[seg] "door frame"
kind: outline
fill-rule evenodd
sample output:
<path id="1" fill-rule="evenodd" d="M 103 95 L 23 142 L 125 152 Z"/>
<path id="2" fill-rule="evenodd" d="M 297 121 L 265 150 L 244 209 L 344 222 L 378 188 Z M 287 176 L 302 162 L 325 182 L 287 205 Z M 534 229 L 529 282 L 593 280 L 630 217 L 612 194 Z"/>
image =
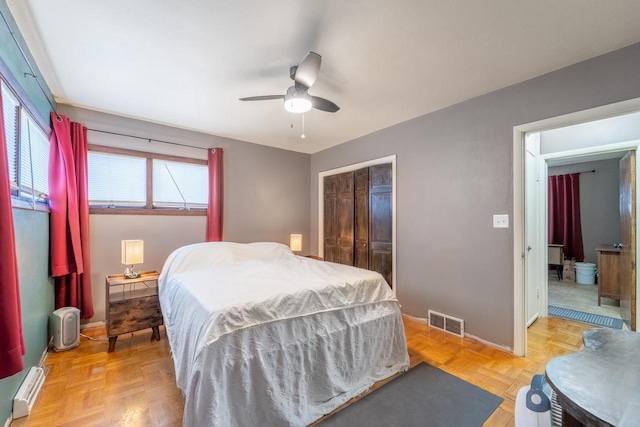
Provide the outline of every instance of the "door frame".
<path id="1" fill-rule="evenodd" d="M 366 167 L 383 164 L 391 163 L 392 167 L 392 283 L 391 287 L 394 294 L 397 294 L 397 248 L 396 241 L 397 231 L 396 226 L 397 220 L 396 205 L 397 190 L 396 167 L 396 154 L 384 157 L 370 160 L 337 168 L 324 171 L 318 173 L 318 253 L 320 257 L 324 257 L 324 177 L 352 171 Z"/>
<path id="2" fill-rule="evenodd" d="M 525 124 L 514 126 L 513 131 L 513 156 L 512 161 L 513 185 L 513 253 L 514 291 L 514 329 L 513 354 L 525 357 L 527 346 L 526 319 L 526 288 L 524 251 L 526 242 L 525 237 L 525 214 L 524 201 L 526 180 L 524 166 L 525 137 L 527 133 L 538 132 L 602 119 L 640 111 L 640 98 L 629 100 Z M 613 151 L 614 144 L 610 145 L 571 150 L 573 156 L 593 154 L 605 151 Z M 545 256 L 541 256 L 538 262 L 542 260 L 547 261 Z M 640 310 L 636 310 L 636 317 L 640 317 Z M 636 173 L 637 185 L 640 174 Z M 628 150 L 637 148 L 637 143 L 633 148 L 629 147 Z M 546 184 L 543 184 L 544 190 L 546 195 Z M 636 236 L 637 243 L 640 232 Z M 569 157 L 566 151 L 564 157 Z M 637 217 L 640 215 L 637 208 Z"/>

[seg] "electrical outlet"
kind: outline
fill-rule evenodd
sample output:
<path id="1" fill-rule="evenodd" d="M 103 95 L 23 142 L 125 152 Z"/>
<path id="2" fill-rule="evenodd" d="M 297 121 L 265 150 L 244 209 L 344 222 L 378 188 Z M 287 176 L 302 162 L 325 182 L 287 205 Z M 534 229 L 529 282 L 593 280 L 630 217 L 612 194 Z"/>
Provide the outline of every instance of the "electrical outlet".
<path id="1" fill-rule="evenodd" d="M 493 215 L 493 228 L 509 228 L 509 215 L 507 214 L 496 214 L 498 215 Z"/>

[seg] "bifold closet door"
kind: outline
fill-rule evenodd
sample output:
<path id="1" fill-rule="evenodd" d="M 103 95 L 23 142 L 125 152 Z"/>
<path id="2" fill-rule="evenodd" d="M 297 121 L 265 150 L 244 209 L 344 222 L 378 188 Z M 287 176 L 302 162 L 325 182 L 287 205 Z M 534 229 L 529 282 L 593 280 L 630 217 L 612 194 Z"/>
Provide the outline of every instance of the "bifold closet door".
<path id="1" fill-rule="evenodd" d="M 326 261 L 335 262 L 348 265 L 354 265 L 354 172 L 346 172 L 341 174 L 325 177 L 324 188 L 324 257 Z"/>
<path id="2" fill-rule="evenodd" d="M 354 228 L 355 236 L 355 266 L 366 269 L 369 269 L 369 168 L 363 168 L 355 171 L 355 224 Z"/>
<path id="3" fill-rule="evenodd" d="M 391 287 L 392 283 L 392 164 L 383 164 L 369 167 L 350 172 L 324 177 L 324 257 L 326 261 L 355 266 L 379 272 Z"/>
<path id="4" fill-rule="evenodd" d="M 369 167 L 369 242 L 369 269 L 378 272 L 383 275 L 388 284 L 392 286 L 392 176 L 392 164 L 384 164 Z"/>

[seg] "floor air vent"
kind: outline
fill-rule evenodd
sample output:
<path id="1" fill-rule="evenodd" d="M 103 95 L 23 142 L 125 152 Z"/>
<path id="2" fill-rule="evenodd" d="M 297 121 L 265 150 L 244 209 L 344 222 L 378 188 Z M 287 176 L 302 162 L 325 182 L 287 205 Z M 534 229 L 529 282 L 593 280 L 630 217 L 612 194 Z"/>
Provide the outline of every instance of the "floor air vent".
<path id="1" fill-rule="evenodd" d="M 13 402 L 13 419 L 19 418 L 29 415 L 38 394 L 44 382 L 45 377 L 44 370 L 39 367 L 32 367 L 29 371 L 18 391 Z"/>
<path id="2" fill-rule="evenodd" d="M 458 336 L 464 337 L 464 320 L 430 310 L 428 312 L 429 322 L 430 326 L 437 328 Z"/>

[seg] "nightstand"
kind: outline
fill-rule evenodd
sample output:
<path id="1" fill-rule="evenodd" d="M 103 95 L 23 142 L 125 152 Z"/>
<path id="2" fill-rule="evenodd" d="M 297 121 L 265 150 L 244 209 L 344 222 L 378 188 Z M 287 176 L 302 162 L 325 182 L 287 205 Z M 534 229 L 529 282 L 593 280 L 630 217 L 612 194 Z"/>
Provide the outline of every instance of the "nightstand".
<path id="1" fill-rule="evenodd" d="M 163 324 L 163 320 L 158 297 L 158 281 L 159 273 L 155 271 L 141 272 L 140 277 L 133 279 L 126 279 L 123 274 L 111 275 L 106 276 L 105 286 L 106 292 L 106 329 L 109 340 L 109 352 L 113 351 L 119 334 L 129 333 L 152 327 L 154 340 L 160 340 L 159 325 Z"/>

